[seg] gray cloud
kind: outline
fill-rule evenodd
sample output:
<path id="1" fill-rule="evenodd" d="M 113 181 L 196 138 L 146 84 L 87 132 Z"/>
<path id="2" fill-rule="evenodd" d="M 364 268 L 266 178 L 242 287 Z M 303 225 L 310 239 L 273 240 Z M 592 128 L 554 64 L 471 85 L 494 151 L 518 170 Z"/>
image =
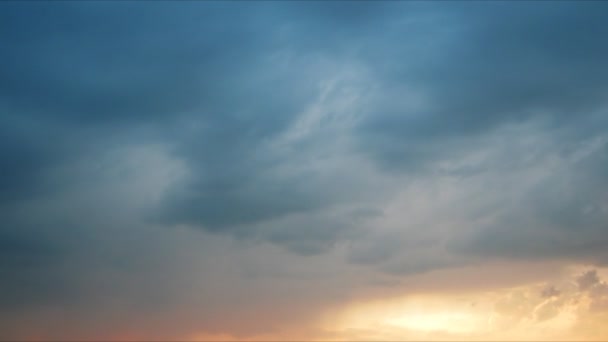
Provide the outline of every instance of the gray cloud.
<path id="1" fill-rule="evenodd" d="M 546 298 L 558 297 L 561 293 L 562 292 L 555 287 L 555 286 L 550 285 L 546 287 L 541 291 L 541 297 Z"/>
<path id="2" fill-rule="evenodd" d="M 608 52 L 603 44 L 605 35 L 601 14 L 607 10 L 604 5 L 574 6 L 568 3 L 550 7 L 543 4 L 506 6 L 499 3 L 479 6 L 446 6 L 453 11 L 439 11 L 442 21 L 424 32 L 427 36 L 427 41 L 409 45 L 407 39 L 397 47 L 382 50 L 385 54 L 375 57 L 370 65 L 386 69 L 387 78 L 380 80 L 381 92 L 390 94 L 391 98 L 371 106 L 369 118 L 361 127 L 363 136 L 362 145 L 387 166 L 412 168 L 429 159 L 444 158 L 463 148 L 470 148 L 470 139 L 504 124 L 526 121 L 538 116 L 547 116 L 552 123 L 561 126 L 582 126 L 596 134 L 602 131 L 587 125 L 588 117 L 605 103 L 603 95 L 606 89 L 604 70 L 601 66 Z M 413 106 L 411 101 L 400 101 L 391 92 L 392 88 L 401 90 L 402 98 L 422 102 Z M 403 24 L 401 28 L 402 37 L 407 37 L 409 25 Z M 416 58 L 427 54 L 430 58 Z M 388 44 L 380 38 L 379 44 Z"/>

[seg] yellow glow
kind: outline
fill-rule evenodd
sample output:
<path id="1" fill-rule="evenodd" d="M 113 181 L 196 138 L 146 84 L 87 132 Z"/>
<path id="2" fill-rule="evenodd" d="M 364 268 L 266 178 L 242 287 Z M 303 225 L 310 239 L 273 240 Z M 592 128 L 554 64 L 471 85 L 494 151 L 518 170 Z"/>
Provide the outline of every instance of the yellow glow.
<path id="1" fill-rule="evenodd" d="M 474 331 L 478 326 L 481 321 L 479 317 L 475 317 L 473 314 L 461 312 L 448 312 L 426 313 L 405 313 L 385 320 L 387 324 L 411 330 L 428 331 L 440 331 L 457 332 L 461 333 Z"/>
<path id="2" fill-rule="evenodd" d="M 597 309 L 608 296 L 605 280 L 608 276 L 606 269 L 596 269 L 601 280 L 592 291 L 581 289 L 577 282 L 578 277 L 591 268 L 575 266 L 570 270 L 546 280 L 537 280 L 516 286 L 469 291 L 409 293 L 408 295 L 374 296 L 344 305 L 326 313 L 310 331 L 287 330 L 249 338 L 248 340 L 271 340 L 278 341 L 299 339 L 325 341 L 432 341 L 498 341 L 570 341 L 574 340 L 597 341 L 608 341 L 606 325 L 608 321 L 608 307 Z M 239 340 L 243 338 L 226 335 L 209 335 L 201 334 L 191 340 Z M 554 288 L 553 295 L 545 295 L 548 285 Z"/>
<path id="3" fill-rule="evenodd" d="M 474 293 L 456 294 L 436 293 L 361 302 L 348 305 L 326 328 L 340 339 L 355 340 L 534 340 L 606 340 L 608 332 L 602 323 L 608 318 L 608 311 L 598 312 L 590 311 L 590 293 L 579 290 L 574 279 L 583 271 L 579 271 L 562 279 L 555 279 L 551 282 L 559 289 L 559 295 L 548 297 L 541 295 L 543 289 L 548 285 L 545 281 L 512 288 L 506 288 Z"/>
<path id="4" fill-rule="evenodd" d="M 430 339 L 435 334 L 446 334 L 450 336 L 462 335 L 467 337 L 472 333 L 486 331 L 489 327 L 490 312 L 484 307 L 463 299 L 444 297 L 427 297 L 423 297 L 394 299 L 389 301 L 380 301 L 369 303 L 362 303 L 348 308 L 338 320 L 333 323 L 333 327 L 342 331 L 364 331 L 374 334 L 375 339 L 396 339 L 419 338 Z M 367 335 L 361 338 L 368 339 Z M 350 336 L 349 338 L 358 338 Z"/>

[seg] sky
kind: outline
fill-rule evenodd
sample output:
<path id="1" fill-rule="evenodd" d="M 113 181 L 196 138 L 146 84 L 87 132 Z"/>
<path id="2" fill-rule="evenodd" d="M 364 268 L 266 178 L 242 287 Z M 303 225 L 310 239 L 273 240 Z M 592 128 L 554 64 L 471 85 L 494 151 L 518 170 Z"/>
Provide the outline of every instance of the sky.
<path id="1" fill-rule="evenodd" d="M 608 9 L 608 2 L 490 1 L 452 2 L 418 1 L 172 1 L 1 1 L 0 10 L 0 340 L 142 340 L 146 341 L 291 340 L 608 340 L 608 298 Z"/>

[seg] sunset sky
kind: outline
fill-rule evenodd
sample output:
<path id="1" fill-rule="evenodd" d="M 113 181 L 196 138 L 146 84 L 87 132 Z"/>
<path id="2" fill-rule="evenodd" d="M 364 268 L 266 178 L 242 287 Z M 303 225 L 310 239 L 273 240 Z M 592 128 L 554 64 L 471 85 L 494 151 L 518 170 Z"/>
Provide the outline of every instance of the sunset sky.
<path id="1" fill-rule="evenodd" d="M 355 2 L 300 1 L 136 1 L 1 1 L 0 6 L 0 340 L 279 341 L 410 340 L 608 340 L 608 2 L 495 1 Z"/>

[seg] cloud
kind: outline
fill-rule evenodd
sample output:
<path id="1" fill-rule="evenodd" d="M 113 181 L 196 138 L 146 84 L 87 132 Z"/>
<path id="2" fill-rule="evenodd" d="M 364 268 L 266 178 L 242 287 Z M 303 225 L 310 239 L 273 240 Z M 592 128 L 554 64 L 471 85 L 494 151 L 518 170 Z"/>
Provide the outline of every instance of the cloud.
<path id="1" fill-rule="evenodd" d="M 435 14 L 442 19 L 440 24 L 425 26 L 426 44 L 409 45 L 407 38 L 401 45 L 380 50 L 385 53 L 370 61 L 369 67 L 383 66 L 390 69 L 377 81 L 380 93 L 389 94 L 387 98 L 370 106 L 368 119 L 361 127 L 362 140 L 361 145 L 387 167 L 418 168 L 437 158 L 455 157 L 463 148 L 470 149 L 471 139 L 505 124 L 528 121 L 538 116 L 547 116 L 553 124 L 573 126 L 586 125 L 589 116 L 605 104 L 603 94 L 606 88 L 600 65 L 608 52 L 601 45 L 603 30 L 599 13 L 605 11 L 606 7 L 560 5 L 549 9 L 541 4 L 528 6 L 489 4 L 485 6 L 448 6 Z M 394 28 L 394 32 L 403 32 L 404 38 L 412 35 L 406 20 L 402 25 Z M 381 36 L 378 45 L 387 44 L 386 40 L 395 38 Z M 558 27 L 549 23 L 561 22 Z M 418 104 L 412 103 L 411 97 L 417 100 Z M 429 58 L 416 57 L 431 54 Z M 602 130 L 590 130 L 598 133 Z"/>
<path id="2" fill-rule="evenodd" d="M 388 177 L 383 168 L 396 169 L 404 177 L 413 177 L 417 169 L 433 173 L 439 164 L 465 157 L 488 135 L 507 124 L 548 117 L 549 132 L 571 125 L 560 144 L 565 147 L 585 140 L 575 131 L 606 124 L 593 110 L 601 107 L 604 84 L 600 65 L 606 52 L 598 43 L 603 25 L 595 24 L 604 5 L 561 5 L 546 12 L 538 4 L 522 10 L 497 4 L 480 7 L 471 13 L 464 11 L 467 6 L 403 6 L 403 15 L 396 15 L 392 5 L 300 5 L 260 6 L 248 17 L 232 6 L 191 4 L 169 8 L 161 4 L 139 8 L 135 3 L 123 6 L 74 4 L 40 6 L 8 4 L 6 31 L 19 31 L 19 38 L 10 38 L 10 57 L 2 68 L 8 76 L 3 99 L 7 109 L 28 113 L 19 125 L 11 115 L 3 120 L 27 132 L 37 127 L 48 135 L 62 133 L 59 140 L 35 134 L 21 149 L 6 150 L 6 160 L 16 153 L 20 157 L 8 167 L 11 193 L 24 193 L 27 187 L 41 188 L 45 170 L 69 158 L 80 158 L 106 139 L 151 139 L 165 141 L 190 170 L 190 177 L 169 191 L 157 215 L 166 224 L 188 224 L 212 231 L 243 235 L 263 223 L 295 215 L 316 214 L 337 206 L 368 206 L 371 199 L 360 199 L 366 191 L 370 198 L 386 197 L 386 188 L 372 189 Z M 548 38 L 542 24 L 566 17 L 565 22 Z M 376 162 L 379 170 L 359 176 L 357 170 Z M 241 18 L 238 24 L 225 30 L 221 18 Z M 21 31 L 20 17 L 39 17 Z M 6 145 L 15 145 L 20 138 L 6 132 Z M 53 48 L 42 38 L 53 31 Z M 423 36 L 435 43 L 426 46 L 418 44 Z M 310 21 L 318 17 L 318 27 L 310 31 Z M 572 111 L 579 113 L 575 122 L 567 118 Z M 398 36 L 405 37 L 400 45 L 392 44 Z M 371 49 L 360 50 L 361 43 L 370 43 Z M 79 26 L 78 35 L 66 26 Z M 361 183 L 377 179 L 370 187 Z M 601 133 L 597 130 L 589 133 L 596 138 Z M 573 55 L 572 49 L 587 51 Z M 451 41 L 465 42 L 456 47 Z"/>
<path id="3" fill-rule="evenodd" d="M 589 291 L 580 289 L 574 281 L 581 276 L 576 272 L 569 271 L 539 278 L 535 281 L 524 281 L 515 286 L 498 286 L 486 291 L 475 291 L 431 292 L 426 288 L 421 288 L 420 292 L 398 293 L 392 296 L 359 301 L 345 307 L 328 328 L 328 333 L 335 338 L 364 340 L 397 338 L 411 340 L 423 338 L 429 340 L 490 340 L 494 339 L 525 340 L 533 339 L 546 340 L 573 339 L 600 340 L 606 335 L 601 323 L 605 319 L 606 311 L 596 309 L 594 305 L 594 295 Z M 443 274 L 444 279 L 468 277 L 468 275 L 454 273 L 451 277 L 448 272 Z M 547 289 L 552 292 L 559 291 L 559 296 L 545 296 L 542 292 Z M 597 273 L 597 270 L 590 270 L 583 274 Z"/>
<path id="4" fill-rule="evenodd" d="M 543 297 L 551 298 L 552 297 L 558 297 L 561 293 L 561 291 L 560 291 L 553 286 L 547 286 L 546 288 L 542 290 L 541 295 Z"/>
<path id="5" fill-rule="evenodd" d="M 187 293 L 210 291 L 201 305 L 227 306 L 222 318 L 239 311 L 228 295 L 245 290 L 251 283 L 223 292 L 220 282 L 236 282 L 242 277 L 200 261 L 226 257 L 237 268 L 242 247 L 261 248 L 252 259 L 278 246 L 285 261 L 275 268 L 288 270 L 292 263 L 331 268 L 319 278 L 356 270 L 397 281 L 417 274 L 502 260 L 606 264 L 608 145 L 605 94 L 608 86 L 604 62 L 607 58 L 605 17 L 608 7 L 602 3 L 519 4 L 363 3 L 180 3 L 7 3 L 0 4 L 0 39 L 4 42 L 0 75 L 0 270 L 3 279 L 0 311 L 70 304 L 75 314 L 113 294 L 135 306 L 182 304 L 190 295 L 179 296 L 195 271 L 220 279 L 217 286 L 201 282 Z M 335 294 L 347 281 L 370 281 L 344 275 L 337 283 L 311 280 L 317 288 L 300 311 L 309 314 L 332 300 L 320 293 Z M 603 282 L 588 285 L 603 306 Z M 538 309 L 538 317 L 553 317 L 553 301 Z M 558 288 L 546 288 L 545 299 L 562 297 Z M 137 288 L 149 279 L 156 283 L 138 296 Z M 283 295 L 275 302 L 252 301 L 251 307 L 282 303 Z M 217 320 L 225 333 L 236 325 Z M 164 272 L 182 281 L 159 280 Z M 211 247 L 216 242 L 230 250 L 225 253 Z M 193 320 L 176 330 L 187 330 L 198 323 Z M 107 305 L 109 317 L 121 304 Z M 231 304 L 210 300 L 215 295 Z M 239 333 L 256 330 L 250 324 Z M 101 277 L 106 287 L 93 284 Z M 277 317 L 268 313 L 266 324 Z"/>

